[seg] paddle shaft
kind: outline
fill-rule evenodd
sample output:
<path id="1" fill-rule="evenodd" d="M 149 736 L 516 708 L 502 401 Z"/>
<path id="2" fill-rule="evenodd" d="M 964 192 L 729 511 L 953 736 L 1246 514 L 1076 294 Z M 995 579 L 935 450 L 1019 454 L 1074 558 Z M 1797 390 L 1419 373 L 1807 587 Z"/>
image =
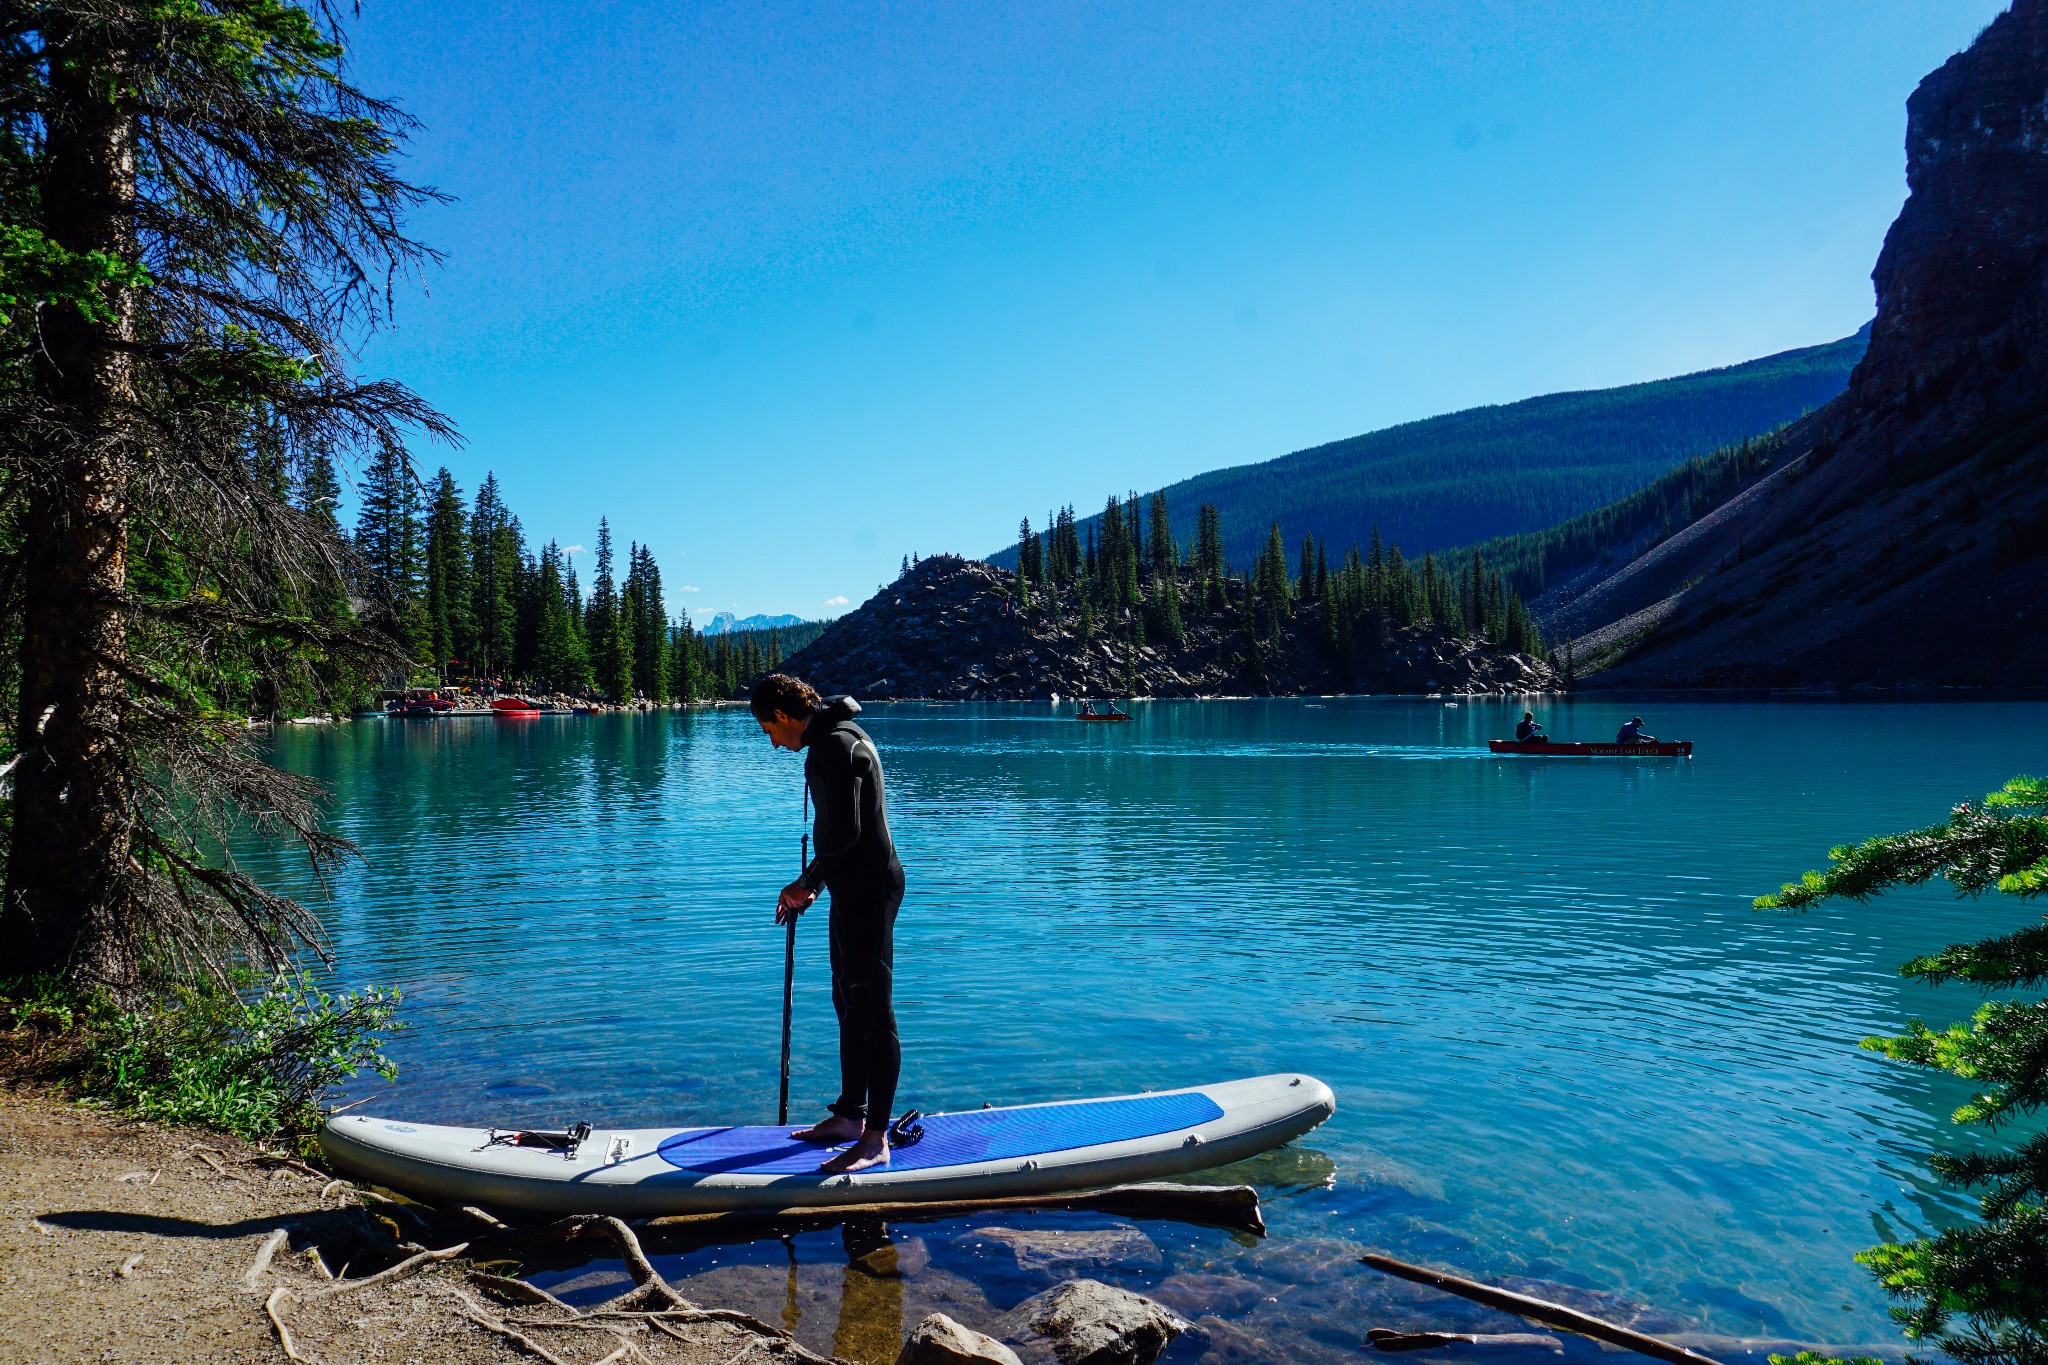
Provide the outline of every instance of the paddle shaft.
<path id="1" fill-rule="evenodd" d="M 791 915 L 787 921 L 782 1021 L 778 1125 L 788 1123 L 789 1082 L 792 1045 L 793 999 L 797 916 Z M 800 840 L 800 877 L 808 865 L 808 784 L 806 780 L 803 796 L 804 830 Z"/>

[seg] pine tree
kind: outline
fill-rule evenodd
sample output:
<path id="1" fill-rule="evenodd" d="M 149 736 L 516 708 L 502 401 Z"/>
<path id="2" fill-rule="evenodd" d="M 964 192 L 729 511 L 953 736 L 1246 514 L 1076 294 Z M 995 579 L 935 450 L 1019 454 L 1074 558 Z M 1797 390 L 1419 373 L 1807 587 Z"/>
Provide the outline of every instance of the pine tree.
<path id="1" fill-rule="evenodd" d="M 1145 546 L 1144 531 L 1137 494 L 1132 491 L 1127 494 L 1123 506 L 1123 517 L 1129 544 L 1132 574 L 1134 582 L 1149 576 L 1150 565 Z"/>
<path id="2" fill-rule="evenodd" d="M 601 518 L 596 545 L 595 576 L 585 626 L 593 674 L 599 690 L 618 702 L 630 701 L 630 668 L 625 659 L 619 592 L 613 574 L 613 550 L 608 521 Z M 622 676 L 628 681 L 621 687 Z"/>
<path id="3" fill-rule="evenodd" d="M 474 632 L 469 658 L 472 672 L 479 677 L 501 677 L 512 668 L 514 640 L 514 597 L 513 566 L 505 563 L 503 537 L 510 515 L 502 500 L 494 474 L 488 474 L 478 491 L 469 520 L 469 543 L 471 614 Z"/>
<path id="4" fill-rule="evenodd" d="M 1276 522 L 1271 528 L 1266 546 L 1255 566 L 1253 585 L 1260 635 L 1269 635 L 1277 631 L 1290 615 L 1290 589 L 1284 542 Z"/>
<path id="5" fill-rule="evenodd" d="M 1097 523 L 1097 529 L 1090 539 L 1092 573 L 1098 597 L 1103 603 L 1112 621 L 1124 603 L 1119 595 L 1122 582 L 1121 562 L 1124 545 L 1124 527 L 1122 504 L 1112 495 L 1107 501 Z"/>
<path id="6" fill-rule="evenodd" d="M 1038 576 L 1038 567 L 1035 562 L 1038 551 L 1038 543 L 1027 516 L 1021 520 L 1016 578 L 1019 603 L 1028 609 L 1032 601 L 1032 585 Z"/>
<path id="7" fill-rule="evenodd" d="M 637 604 L 628 592 L 621 590 L 618 595 L 618 606 L 602 656 L 604 670 L 600 674 L 600 683 L 604 691 L 620 704 L 631 704 L 636 698 L 633 646 L 638 627 Z M 637 557 L 629 551 L 629 564 Z"/>
<path id="8" fill-rule="evenodd" d="M 1916 1019 L 1902 1036 L 1866 1038 L 1862 1045 L 1891 1059 L 1956 1075 L 1975 1093 L 1952 1117 L 1956 1123 L 1989 1129 L 2011 1123 L 2026 1136 L 2003 1150 L 1988 1142 L 1932 1156 L 1929 1163 L 1942 1178 L 1980 1194 L 1978 1219 L 1928 1237 L 1873 1247 L 1856 1257 L 1903 1306 L 1893 1310 L 1911 1340 L 1929 1342 L 1969 1365 L 2027 1365 L 2048 1358 L 2048 1136 L 2035 1117 L 2048 1107 L 2048 1001 L 2011 999 L 2009 992 L 2048 983 L 2048 921 L 2003 935 L 1954 945 L 1904 964 L 1900 974 L 1931 984 L 1962 983 L 2003 996 L 1980 1006 L 1969 1021 L 1937 1030 Z M 1805 909 L 1837 898 L 1861 903 L 1888 890 L 1941 879 L 1971 898 L 1993 889 L 2027 903 L 2048 894 L 2048 781 L 2021 776 L 1976 804 L 1960 804 L 1941 825 L 1832 850 L 1830 866 L 1755 902 L 1758 909 Z"/>
<path id="9" fill-rule="evenodd" d="M 537 660 L 539 636 L 543 607 L 539 585 L 539 562 L 527 546 L 521 520 L 515 515 L 510 517 L 499 544 L 500 562 L 507 566 L 512 584 L 512 647 L 510 673 L 517 678 L 530 678 Z"/>
<path id="10" fill-rule="evenodd" d="M 1078 581 L 1085 573 L 1092 573 L 1092 562 L 1085 562 L 1074 509 L 1070 503 L 1055 515 L 1055 532 L 1054 579 L 1057 584 L 1063 587 Z"/>
<path id="11" fill-rule="evenodd" d="M 1149 538 L 1151 566 L 1155 575 L 1176 573 L 1180 562 L 1179 548 L 1171 528 L 1166 495 L 1162 490 L 1151 495 L 1149 512 L 1150 518 Z"/>
<path id="12" fill-rule="evenodd" d="M 337 512 L 340 488 L 333 460 L 325 450 L 317 450 L 307 459 L 305 471 L 299 482 L 297 506 L 325 535 L 338 539 L 339 526 Z"/>
<path id="13" fill-rule="evenodd" d="M 362 500 L 355 537 L 358 555 L 375 579 L 377 593 L 399 625 L 408 653 L 415 659 L 425 659 L 432 651 L 423 598 L 424 542 L 418 483 L 403 449 L 387 445 L 370 465 L 362 486 Z"/>
<path id="14" fill-rule="evenodd" d="M 649 547 L 636 545 L 629 555 L 631 569 L 623 596 L 628 600 L 631 624 L 628 633 L 632 658 L 631 670 L 634 689 L 651 700 L 662 704 L 670 699 L 669 627 L 659 569 Z"/>
<path id="15" fill-rule="evenodd" d="M 1199 507 L 1195 554 L 1195 568 L 1202 585 L 1205 608 L 1211 616 L 1220 612 L 1225 604 L 1224 578 L 1227 570 L 1219 511 L 1213 504 L 1204 503 Z"/>
<path id="16" fill-rule="evenodd" d="M 536 589 L 541 613 L 533 676 L 540 685 L 550 690 L 575 692 L 588 685 L 589 665 L 576 624 L 577 604 L 574 600 L 574 573 L 565 571 L 565 559 L 556 543 L 551 541 L 540 555 Z"/>
<path id="17" fill-rule="evenodd" d="M 5 484 L 13 533 L 4 549 L 14 733 L 34 759 L 13 771 L 5 895 L 0 895 L 0 955 L 11 974 L 53 973 L 78 986 L 146 999 L 167 977 L 219 981 L 233 964 L 284 967 L 318 923 L 303 906 L 268 892 L 220 851 L 253 830 L 295 839 L 321 865 L 340 855 L 346 842 L 322 829 L 315 787 L 265 764 L 219 704 L 261 693 L 333 707 L 344 698 L 322 694 L 323 678 L 353 677 L 367 686 L 404 662 L 407 626 L 381 618 L 334 624 L 320 605 L 346 591 L 346 546 L 278 493 L 277 458 L 249 459 L 259 439 L 302 479 L 319 453 L 399 467 L 406 428 L 447 432 L 447 423 L 401 385 L 351 374 L 362 329 L 380 321 L 391 297 L 374 283 L 405 275 L 428 253 L 404 234 L 403 214 L 428 193 L 406 183 L 394 169 L 405 117 L 348 81 L 337 8 L 242 0 L 236 4 L 9 4 L 0 102 L 0 236 L 9 325 L 0 326 L 0 484 Z"/>
<path id="18" fill-rule="evenodd" d="M 447 670 L 458 660 L 467 660 L 473 639 L 471 574 L 467 537 L 467 515 L 458 486 L 448 468 L 438 470 L 428 508 L 425 537 L 425 597 L 432 661 L 438 669 Z"/>

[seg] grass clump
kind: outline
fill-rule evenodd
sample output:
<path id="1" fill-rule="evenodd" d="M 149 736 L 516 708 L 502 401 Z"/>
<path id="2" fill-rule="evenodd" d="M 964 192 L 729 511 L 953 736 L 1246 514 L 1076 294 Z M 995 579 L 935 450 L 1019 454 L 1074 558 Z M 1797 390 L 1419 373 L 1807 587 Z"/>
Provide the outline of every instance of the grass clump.
<path id="1" fill-rule="evenodd" d="M 392 1079 L 397 1069 L 382 1050 L 385 1036 L 400 1029 L 397 992 L 373 988 L 331 996 L 303 972 L 284 972 L 265 979 L 246 972 L 225 983 L 209 981 L 169 985 L 147 1006 L 127 1009 L 105 994 L 82 995 L 45 976 L 0 985 L 0 1027 L 7 1029 L 14 1068 L 66 1083 L 76 1098 L 159 1122 L 208 1127 L 256 1141 L 309 1139 L 321 1122 L 320 1100 L 329 1088 L 366 1069 Z"/>

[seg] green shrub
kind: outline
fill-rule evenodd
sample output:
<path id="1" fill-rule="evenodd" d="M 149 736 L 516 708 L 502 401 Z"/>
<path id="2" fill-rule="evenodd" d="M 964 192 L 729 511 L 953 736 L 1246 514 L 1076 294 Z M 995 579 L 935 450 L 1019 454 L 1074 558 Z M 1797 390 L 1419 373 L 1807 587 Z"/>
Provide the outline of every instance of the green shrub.
<path id="1" fill-rule="evenodd" d="M 397 993 L 370 988 L 353 994 L 327 995 L 304 973 L 283 973 L 264 982 L 248 976 L 231 984 L 173 985 L 149 1008 L 124 1010 L 104 996 L 80 998 L 45 977 L 16 982 L 0 991 L 0 1018 L 8 1027 L 62 1039 L 66 1045 L 62 1071 L 80 1098 L 159 1122 L 206 1126 L 255 1140 L 308 1136 L 320 1124 L 320 1099 L 330 1087 L 366 1069 L 391 1079 L 397 1072 L 382 1050 L 383 1036 L 397 1030 Z"/>

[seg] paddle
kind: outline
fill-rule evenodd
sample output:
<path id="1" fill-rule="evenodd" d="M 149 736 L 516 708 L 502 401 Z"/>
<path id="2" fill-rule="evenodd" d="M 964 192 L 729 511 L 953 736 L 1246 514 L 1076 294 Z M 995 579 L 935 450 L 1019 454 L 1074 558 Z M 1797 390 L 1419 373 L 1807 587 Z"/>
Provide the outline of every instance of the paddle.
<path id="1" fill-rule="evenodd" d="M 793 995 L 797 916 L 793 915 L 787 921 L 786 934 L 785 973 L 783 997 L 778 1125 L 787 1124 L 792 1037 Z M 806 779 L 803 795 L 804 830 L 800 842 L 800 875 L 808 866 L 808 784 Z"/>

